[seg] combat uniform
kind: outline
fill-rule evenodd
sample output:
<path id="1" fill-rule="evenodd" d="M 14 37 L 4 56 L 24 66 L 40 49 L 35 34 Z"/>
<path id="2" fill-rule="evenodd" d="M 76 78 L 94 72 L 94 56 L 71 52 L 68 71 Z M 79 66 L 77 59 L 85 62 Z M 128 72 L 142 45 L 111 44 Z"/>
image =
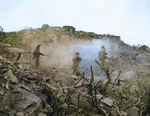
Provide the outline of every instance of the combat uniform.
<path id="1" fill-rule="evenodd" d="M 39 65 L 39 59 L 40 55 L 45 55 L 41 53 L 40 52 L 40 47 L 41 45 L 40 44 L 38 45 L 37 46 L 33 52 L 33 58 L 35 62 L 35 67 L 36 69 Z"/>
<path id="2" fill-rule="evenodd" d="M 99 53 L 99 58 L 101 66 L 105 71 L 110 68 L 109 67 L 109 66 L 107 62 L 106 61 L 106 56 L 104 56 L 108 54 L 106 53 L 104 48 L 101 48 L 100 52 Z"/>
<path id="3" fill-rule="evenodd" d="M 99 53 L 99 60 L 103 62 L 105 60 L 106 56 L 104 55 L 108 55 L 107 54 L 104 49 L 101 49 Z"/>
<path id="4" fill-rule="evenodd" d="M 75 76 L 78 72 L 79 74 L 79 64 L 82 59 L 79 55 L 75 55 L 75 57 L 73 59 L 73 65 L 72 70 L 73 68 L 73 73 Z"/>

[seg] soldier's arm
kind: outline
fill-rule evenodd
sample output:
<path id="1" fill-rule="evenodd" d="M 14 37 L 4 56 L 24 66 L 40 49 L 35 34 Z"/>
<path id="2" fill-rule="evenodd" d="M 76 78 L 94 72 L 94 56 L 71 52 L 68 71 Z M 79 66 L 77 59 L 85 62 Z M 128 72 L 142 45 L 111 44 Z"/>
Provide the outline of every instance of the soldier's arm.
<path id="1" fill-rule="evenodd" d="M 105 54 L 105 58 L 110 59 L 106 56 L 107 54 L 106 52 Z"/>
<path id="2" fill-rule="evenodd" d="M 43 55 L 47 56 L 44 54 L 39 52 L 39 54 L 45 56 Z"/>
<path id="3" fill-rule="evenodd" d="M 74 62 L 75 61 L 75 57 L 71 60 Z"/>
<path id="4" fill-rule="evenodd" d="M 78 56 L 78 59 L 81 60 L 82 60 L 82 58 Z"/>

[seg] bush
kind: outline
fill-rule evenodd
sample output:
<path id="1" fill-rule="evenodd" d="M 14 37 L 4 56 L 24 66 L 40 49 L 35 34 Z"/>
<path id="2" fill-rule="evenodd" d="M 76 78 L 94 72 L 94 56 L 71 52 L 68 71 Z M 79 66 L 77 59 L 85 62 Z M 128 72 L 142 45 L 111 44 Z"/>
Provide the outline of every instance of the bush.
<path id="1" fill-rule="evenodd" d="M 124 82 L 119 88 L 118 90 L 118 87 L 114 88 L 112 88 L 110 94 L 109 94 L 113 100 L 114 102 L 114 107 L 118 107 L 126 109 L 129 108 L 136 106 L 137 107 L 140 109 L 140 114 L 142 114 L 144 110 L 145 112 L 148 105 L 149 96 L 148 94 L 150 82 L 150 79 L 146 78 L 142 79 L 138 79 L 130 81 L 124 81 Z"/>

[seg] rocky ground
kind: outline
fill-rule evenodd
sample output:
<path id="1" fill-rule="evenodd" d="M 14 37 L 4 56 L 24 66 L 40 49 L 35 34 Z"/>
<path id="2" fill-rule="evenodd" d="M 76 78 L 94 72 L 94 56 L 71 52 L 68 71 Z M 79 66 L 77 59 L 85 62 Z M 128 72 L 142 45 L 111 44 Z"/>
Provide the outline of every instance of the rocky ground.
<path id="1" fill-rule="evenodd" d="M 103 82 L 99 80 L 99 81 L 94 82 L 94 75 L 90 77 L 83 74 L 76 76 L 72 75 L 72 70 L 68 68 L 61 68 L 51 67 L 47 68 L 41 67 L 38 70 L 34 69 L 30 63 L 18 60 L 19 61 L 11 61 L 1 56 L 0 59 L 0 70 L 1 68 L 0 77 L 0 101 L 1 99 L 0 115 L 5 116 L 36 116 L 67 115 L 71 114 L 74 115 L 110 115 L 114 116 L 121 115 L 138 116 L 141 110 L 138 105 L 143 108 L 143 112 L 146 107 L 146 103 L 145 106 L 141 98 L 146 94 L 147 89 L 143 89 L 142 81 L 140 80 L 134 80 L 135 79 L 143 77 L 128 77 L 133 75 L 124 76 L 124 82 L 120 82 L 121 86 L 114 86 L 110 83 L 108 87 L 111 89 L 104 92 L 102 88 L 103 88 Z M 113 61 L 114 64 L 120 62 L 120 65 L 127 67 L 129 66 L 132 70 L 134 66 L 131 62 L 123 61 Z M 143 66 L 145 64 L 146 67 L 148 67 L 148 63 L 143 62 L 143 64 L 140 61 L 137 65 L 139 72 L 142 73 Z M 123 74 L 128 71 L 132 71 L 128 68 L 125 68 L 126 70 L 119 68 L 119 70 L 124 70 Z M 149 75 L 149 71 L 144 70 L 143 69 L 144 74 Z M 133 79 L 130 83 L 127 82 L 128 78 Z M 90 71 L 93 72 L 92 66 Z M 121 90 L 117 92 L 118 88 Z M 144 71 L 146 71 L 148 74 L 145 73 Z M 132 90 L 127 90 L 130 88 Z M 123 97 L 120 99 L 121 95 Z M 116 101 L 118 98 L 118 102 Z M 149 68 L 146 69 L 149 70 Z"/>

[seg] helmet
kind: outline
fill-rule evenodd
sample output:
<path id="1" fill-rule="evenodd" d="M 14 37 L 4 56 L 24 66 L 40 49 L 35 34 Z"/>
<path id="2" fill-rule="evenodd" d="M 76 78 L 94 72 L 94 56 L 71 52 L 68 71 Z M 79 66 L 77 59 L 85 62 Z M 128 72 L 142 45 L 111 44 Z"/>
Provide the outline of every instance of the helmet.
<path id="1" fill-rule="evenodd" d="M 105 49 L 105 46 L 103 45 L 102 44 L 101 48 Z"/>
<path id="2" fill-rule="evenodd" d="M 79 52 L 77 51 L 76 50 L 75 55 L 79 55 Z"/>
<path id="3" fill-rule="evenodd" d="M 37 47 L 40 47 L 41 45 L 42 44 L 38 44 Z"/>

